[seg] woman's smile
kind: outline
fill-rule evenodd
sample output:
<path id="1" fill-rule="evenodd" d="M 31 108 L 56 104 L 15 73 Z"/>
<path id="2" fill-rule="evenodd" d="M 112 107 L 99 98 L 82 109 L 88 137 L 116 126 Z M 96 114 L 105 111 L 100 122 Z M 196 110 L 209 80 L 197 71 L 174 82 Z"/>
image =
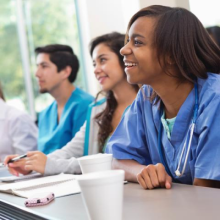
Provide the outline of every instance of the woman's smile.
<path id="1" fill-rule="evenodd" d="M 107 77 L 109 76 L 100 76 L 99 78 L 98 76 L 98 80 L 100 84 L 104 84 L 105 79 L 109 78 Z"/>

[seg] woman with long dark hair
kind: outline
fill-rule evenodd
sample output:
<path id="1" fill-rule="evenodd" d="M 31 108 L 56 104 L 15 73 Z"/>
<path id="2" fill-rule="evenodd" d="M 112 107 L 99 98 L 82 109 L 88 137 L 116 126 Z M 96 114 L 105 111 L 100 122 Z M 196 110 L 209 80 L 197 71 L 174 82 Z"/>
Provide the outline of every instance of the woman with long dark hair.
<path id="1" fill-rule="evenodd" d="M 119 51 L 124 44 L 124 39 L 125 35 L 114 32 L 109 34 L 103 35 L 98 37 L 91 42 L 90 54 L 91 54 L 93 62 L 95 75 L 102 89 L 102 93 L 105 97 L 104 99 L 98 100 L 91 105 L 89 109 L 86 122 L 84 125 L 72 140 L 65 146 L 63 148 L 52 153 L 47 156 L 41 152 L 36 151 L 27 153 L 27 157 L 24 159 L 13 163 L 9 163 L 9 167 L 12 174 L 18 175 L 19 172 L 25 174 L 29 173 L 33 170 L 41 173 L 47 175 L 57 174 L 62 172 L 67 173 L 79 173 L 80 169 L 76 158 L 85 155 L 99 153 L 103 152 L 108 139 L 116 128 L 120 121 L 126 108 L 132 103 L 135 98 L 139 88 L 137 85 L 132 85 L 127 82 L 124 68 L 123 57 L 121 56 Z M 11 155 L 6 158 L 5 165 L 11 159 L 18 155 Z"/>
<path id="2" fill-rule="evenodd" d="M 112 165 L 118 169 L 125 169 L 126 180 L 137 182 L 145 189 L 152 189 L 158 187 L 171 188 L 172 181 L 187 184 L 214 187 L 220 187 L 220 137 L 219 133 L 220 117 L 220 51 L 218 46 L 214 43 L 201 23 L 192 13 L 182 8 L 173 8 L 156 5 L 141 9 L 130 20 L 126 37 L 126 44 L 121 50 L 125 62 L 127 78 L 130 83 L 144 84 L 136 99 L 124 116 L 109 142 L 107 146 L 107 152 L 112 152 L 115 159 Z"/>

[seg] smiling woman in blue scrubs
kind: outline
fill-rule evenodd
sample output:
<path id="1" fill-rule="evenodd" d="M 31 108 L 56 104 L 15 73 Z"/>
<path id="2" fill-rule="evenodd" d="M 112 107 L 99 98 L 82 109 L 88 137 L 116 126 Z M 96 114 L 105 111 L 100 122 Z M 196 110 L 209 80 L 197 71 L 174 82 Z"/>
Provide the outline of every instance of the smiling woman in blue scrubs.
<path id="1" fill-rule="evenodd" d="M 172 181 L 181 183 L 212 187 L 220 187 L 220 173 L 220 77 L 220 50 L 214 43 L 198 19 L 190 12 L 181 8 L 173 8 L 161 6 L 150 6 L 139 11 L 132 17 L 128 26 L 126 44 L 121 50 L 126 67 L 125 69 L 128 81 L 133 84 L 144 84 L 133 104 L 127 112 L 108 143 L 106 153 L 113 153 L 114 158 L 113 167 L 117 169 L 125 169 L 127 180 L 140 183 L 143 188 L 148 189 L 159 187 L 171 188 Z"/>

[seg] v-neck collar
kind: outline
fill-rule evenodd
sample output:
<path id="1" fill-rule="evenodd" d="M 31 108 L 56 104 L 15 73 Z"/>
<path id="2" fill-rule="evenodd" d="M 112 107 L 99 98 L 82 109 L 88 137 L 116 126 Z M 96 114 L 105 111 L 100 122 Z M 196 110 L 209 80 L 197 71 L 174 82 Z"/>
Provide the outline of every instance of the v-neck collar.
<path id="1" fill-rule="evenodd" d="M 175 145 L 179 146 L 185 138 L 186 134 L 188 130 L 193 117 L 193 111 L 195 103 L 195 88 L 193 88 L 184 102 L 181 107 L 178 113 L 174 124 L 173 131 L 171 135 L 171 142 Z"/>
<path id="2" fill-rule="evenodd" d="M 193 111 L 195 100 L 195 89 L 191 89 L 193 90 L 191 91 L 182 105 L 176 117 L 172 133 L 171 134 L 171 139 L 169 140 L 167 136 L 166 132 L 163 127 L 162 130 L 162 135 L 161 139 L 162 143 L 162 147 L 164 150 L 166 158 L 168 164 L 171 164 L 171 160 L 172 162 L 175 154 L 179 152 L 179 148 L 184 139 L 185 139 L 186 133 L 188 129 L 193 116 Z M 152 109 L 155 125 L 158 132 L 159 134 L 159 129 L 161 121 L 161 117 L 159 109 L 161 105 L 161 101 L 160 100 L 157 104 L 152 106 Z"/>
<path id="3" fill-rule="evenodd" d="M 63 118 L 65 114 L 67 109 L 69 109 L 69 105 L 71 105 L 73 97 L 74 96 L 76 91 L 78 90 L 77 87 L 73 90 L 73 91 L 71 95 L 67 101 L 64 107 L 61 115 L 60 118 L 59 123 L 58 120 L 58 107 L 57 102 L 54 102 L 53 110 L 51 111 L 53 111 L 53 115 L 56 114 L 56 117 L 54 121 L 54 128 L 56 129 L 57 126 L 61 123 L 62 119 Z"/>
<path id="4" fill-rule="evenodd" d="M 62 121 L 63 118 L 65 114 L 67 109 L 69 109 L 69 105 L 71 105 L 72 101 L 76 91 L 78 90 L 77 87 L 73 90 L 73 91 L 71 95 L 67 101 L 64 107 L 61 115 L 60 118 L 60 119 L 58 123 L 58 106 L 56 101 L 54 101 L 52 105 L 53 105 L 51 110 L 51 114 L 53 117 L 52 121 L 50 122 L 53 128 L 53 130 L 57 128 Z M 56 115 L 56 118 L 53 116 Z M 53 120 L 53 124 L 52 122 Z"/>

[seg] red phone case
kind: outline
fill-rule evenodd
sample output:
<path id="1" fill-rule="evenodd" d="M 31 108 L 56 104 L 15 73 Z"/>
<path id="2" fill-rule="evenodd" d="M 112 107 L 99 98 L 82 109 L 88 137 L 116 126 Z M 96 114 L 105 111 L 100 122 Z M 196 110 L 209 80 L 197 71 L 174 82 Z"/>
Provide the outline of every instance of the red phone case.
<path id="1" fill-rule="evenodd" d="M 24 204 L 25 204 L 26 207 L 30 207 L 37 206 L 45 205 L 49 203 L 55 198 L 54 193 L 48 193 L 45 197 L 39 198 L 30 198 L 26 199 Z"/>

